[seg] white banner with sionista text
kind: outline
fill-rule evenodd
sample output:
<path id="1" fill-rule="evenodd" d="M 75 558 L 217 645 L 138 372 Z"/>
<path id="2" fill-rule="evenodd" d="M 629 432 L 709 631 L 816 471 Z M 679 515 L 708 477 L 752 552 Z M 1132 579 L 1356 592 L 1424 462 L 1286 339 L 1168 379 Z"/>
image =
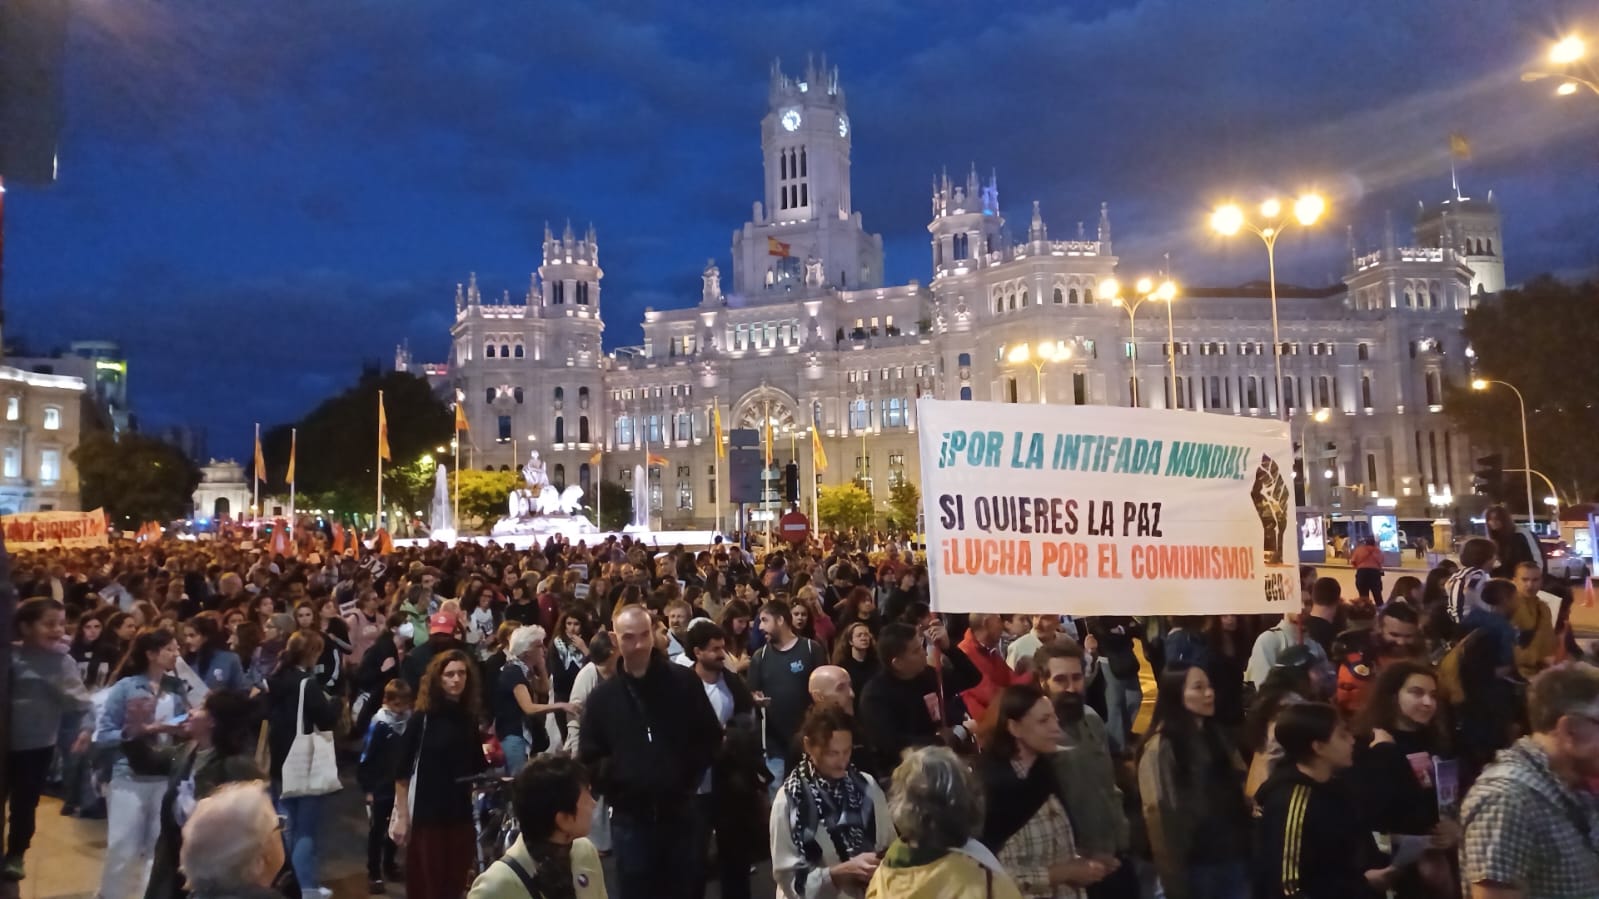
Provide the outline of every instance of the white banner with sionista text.
<path id="1" fill-rule="evenodd" d="M 1279 612 L 1299 601 L 1292 451 L 1286 423 L 1189 411 L 1095 406 L 1030 405 L 920 399 L 917 408 L 932 607 L 935 611 L 1093 615 L 1187 615 Z"/>

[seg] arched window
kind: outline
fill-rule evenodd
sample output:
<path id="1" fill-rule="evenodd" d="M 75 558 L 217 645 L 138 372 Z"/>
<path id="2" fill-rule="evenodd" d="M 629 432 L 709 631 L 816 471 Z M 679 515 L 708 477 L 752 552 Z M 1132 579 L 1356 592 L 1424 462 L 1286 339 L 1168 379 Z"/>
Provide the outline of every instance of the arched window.
<path id="1" fill-rule="evenodd" d="M 585 281 L 576 283 L 576 302 L 580 305 L 589 305 L 589 283 Z"/>
<path id="2" fill-rule="evenodd" d="M 1091 287 L 1085 287 L 1083 291 L 1083 302 L 1086 304 L 1091 304 L 1094 302 L 1093 291 Z"/>
<path id="3" fill-rule="evenodd" d="M 1069 290 L 1069 304 L 1079 304 L 1079 296 L 1078 289 L 1074 287 Z"/>
<path id="4" fill-rule="evenodd" d="M 969 386 L 963 386 L 960 390 L 960 399 L 963 401 L 968 401 L 972 400 L 973 396 L 972 388 Z"/>
<path id="5" fill-rule="evenodd" d="M 1369 376 L 1363 375 L 1361 379 L 1361 394 L 1363 407 L 1368 409 L 1373 408 L 1372 384 Z"/>
<path id="6" fill-rule="evenodd" d="M 552 304 L 557 305 L 564 304 L 564 282 L 557 280 L 552 286 Z"/>
<path id="7" fill-rule="evenodd" d="M 958 357 L 958 366 L 964 368 L 969 368 L 971 364 L 971 357 L 969 353 L 960 353 Z"/>
<path id="8" fill-rule="evenodd" d="M 485 358 L 494 358 L 496 354 L 495 349 L 495 345 L 492 343 L 486 343 L 485 345 L 484 352 Z"/>
<path id="9" fill-rule="evenodd" d="M 557 408 L 559 408 L 564 401 L 564 387 L 556 386 L 553 391 L 553 397 Z"/>
<path id="10" fill-rule="evenodd" d="M 1060 305 L 1064 303 L 1063 291 L 1057 287 L 1053 289 L 1052 299 L 1054 304 Z"/>
<path id="11" fill-rule="evenodd" d="M 590 434 L 589 417 L 586 415 L 581 415 L 579 421 L 579 443 L 590 443 Z"/>
<path id="12" fill-rule="evenodd" d="M 1486 243 L 1486 249 L 1487 255 L 1494 256 L 1494 251 L 1493 242 L 1491 238 L 1489 238 Z"/>
<path id="13" fill-rule="evenodd" d="M 500 356 L 503 358 L 510 358 L 509 344 L 501 344 L 500 349 Z"/>
<path id="14" fill-rule="evenodd" d="M 590 463 L 582 463 L 579 467 L 579 485 L 585 496 L 592 496 L 592 471 Z"/>
<path id="15" fill-rule="evenodd" d="M 524 391 L 522 387 L 518 386 L 518 387 L 513 388 L 513 398 L 517 404 L 522 404 L 524 401 Z"/>
<path id="16" fill-rule="evenodd" d="M 903 398 L 892 397 L 882 400 L 882 415 L 881 419 L 884 426 L 896 428 L 904 427 L 906 423 L 906 403 Z"/>
<path id="17" fill-rule="evenodd" d="M 996 294 L 995 299 L 995 310 L 996 314 L 1005 312 L 1004 301 L 1004 296 L 1000 294 Z"/>
<path id="18" fill-rule="evenodd" d="M 1021 300 L 1020 304 L 1023 309 L 1029 306 L 1030 298 L 1029 290 L 1023 289 L 1021 293 Z"/>
<path id="19" fill-rule="evenodd" d="M 1011 312 L 1017 309 L 1016 295 L 1012 293 L 1008 295 L 1008 308 Z"/>
<path id="20" fill-rule="evenodd" d="M 557 463 L 552 467 L 551 484 L 558 490 L 564 490 L 566 485 L 565 468 L 564 464 Z"/>
<path id="21" fill-rule="evenodd" d="M 958 233 L 953 236 L 952 243 L 952 259 L 958 261 L 968 259 L 969 249 L 969 238 L 967 234 L 963 233 Z"/>
<path id="22" fill-rule="evenodd" d="M 485 389 L 485 403 L 491 403 L 495 400 L 496 392 L 495 388 L 491 387 Z"/>
<path id="23" fill-rule="evenodd" d="M 565 442 L 564 425 L 564 416 L 557 415 L 554 421 L 554 433 L 553 442 L 560 444 Z"/>
<path id="24" fill-rule="evenodd" d="M 525 349 L 523 343 L 517 342 L 513 348 L 513 354 L 515 358 L 524 358 L 525 354 Z"/>

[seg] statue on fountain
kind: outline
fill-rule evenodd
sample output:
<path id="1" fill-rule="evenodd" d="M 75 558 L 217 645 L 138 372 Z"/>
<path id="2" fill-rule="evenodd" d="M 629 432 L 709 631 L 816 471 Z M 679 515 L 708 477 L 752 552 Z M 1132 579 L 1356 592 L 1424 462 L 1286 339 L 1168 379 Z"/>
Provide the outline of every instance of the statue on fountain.
<path id="1" fill-rule="evenodd" d="M 524 483 L 513 489 L 508 497 L 508 515 L 494 526 L 492 533 L 496 535 L 523 534 L 540 534 L 569 531 L 584 533 L 593 532 L 595 528 L 580 511 L 583 492 L 582 486 L 571 485 L 562 490 L 555 487 L 549 480 L 545 463 L 537 451 L 533 451 L 528 461 L 520 470 Z"/>

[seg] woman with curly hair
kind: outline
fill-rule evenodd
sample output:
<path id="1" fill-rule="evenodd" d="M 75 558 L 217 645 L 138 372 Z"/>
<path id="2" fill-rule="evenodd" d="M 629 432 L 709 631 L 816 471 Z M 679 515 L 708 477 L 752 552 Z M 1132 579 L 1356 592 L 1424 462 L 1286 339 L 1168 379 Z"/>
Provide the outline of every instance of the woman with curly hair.
<path id="1" fill-rule="evenodd" d="M 443 897 L 460 896 L 468 889 L 475 858 L 475 834 L 470 779 L 488 770 L 478 731 L 483 692 L 475 665 L 465 652 L 453 649 L 434 656 L 421 679 L 414 714 L 406 730 L 389 836 L 406 850 L 406 891 L 409 896 Z"/>

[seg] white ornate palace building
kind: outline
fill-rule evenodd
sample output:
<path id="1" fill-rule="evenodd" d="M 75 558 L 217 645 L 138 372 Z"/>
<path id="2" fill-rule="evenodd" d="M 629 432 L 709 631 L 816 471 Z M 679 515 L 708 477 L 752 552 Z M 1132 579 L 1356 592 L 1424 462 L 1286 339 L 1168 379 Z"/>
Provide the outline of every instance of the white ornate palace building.
<path id="1" fill-rule="evenodd" d="M 766 415 L 775 420 L 778 463 L 799 462 L 804 495 L 813 475 L 808 428 L 819 429 L 829 465 L 818 477 L 824 486 L 862 481 L 882 510 L 892 484 L 918 480 L 916 398 L 1129 405 L 1136 377 L 1141 405 L 1247 416 L 1276 417 L 1270 304 L 1264 282 L 1237 288 L 1184 287 L 1172 309 L 1170 344 L 1164 305 L 1148 303 L 1135 318 L 1136 352 L 1129 344 L 1129 316 L 1095 291 L 1118 268 L 1105 204 L 1091 233 L 1051 238 L 1035 201 L 1024 236 L 1012 236 L 993 180 L 938 178 L 932 187 L 929 281 L 885 286 L 882 236 L 868 233 L 851 199 L 850 154 L 855 134 L 836 71 L 812 66 L 795 78 L 774 65 L 761 134 L 765 197 L 732 237 L 730 280 L 710 261 L 698 303 L 645 312 L 643 345 L 604 351 L 600 260 L 596 233 L 545 233 L 540 264 L 522 301 L 485 301 L 475 278 L 456 290 L 451 356 L 446 364 L 416 364 L 402 347 L 396 363 L 462 398 L 470 425 L 472 465 L 513 468 L 537 448 L 557 485 L 577 482 L 591 496 L 596 475 L 630 486 L 632 468 L 651 454 L 652 501 L 662 527 L 710 527 L 728 482 L 725 461 L 719 482 L 710 428 L 714 404 L 725 428 L 758 428 Z M 1442 514 L 1451 496 L 1470 493 L 1470 449 L 1442 412 L 1446 385 L 1467 379 L 1470 353 L 1461 336 L 1462 315 L 1482 295 L 1505 287 L 1499 214 L 1492 202 L 1457 198 L 1420 208 L 1412 246 L 1396 246 L 1391 226 L 1381 249 L 1351 260 L 1342 284 L 1316 289 L 1281 287 L 1278 294 L 1285 403 L 1309 474 L 1309 504 L 1348 512 L 1380 503 L 1414 519 Z M 1016 344 L 1069 347 L 1070 357 L 1043 365 L 1008 361 Z M 1168 353 L 1176 351 L 1176 379 L 1169 377 Z"/>

